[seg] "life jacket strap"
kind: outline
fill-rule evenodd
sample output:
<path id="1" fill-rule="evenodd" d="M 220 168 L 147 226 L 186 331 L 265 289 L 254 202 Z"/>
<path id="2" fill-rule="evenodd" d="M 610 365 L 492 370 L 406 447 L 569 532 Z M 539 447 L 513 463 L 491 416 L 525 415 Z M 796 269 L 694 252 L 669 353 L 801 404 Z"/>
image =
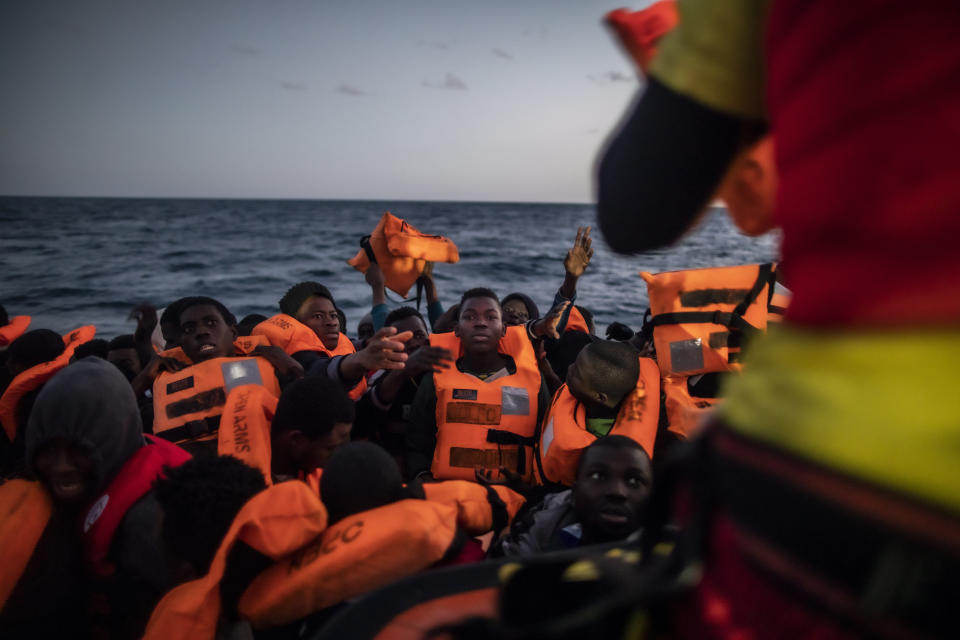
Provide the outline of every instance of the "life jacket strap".
<path id="1" fill-rule="evenodd" d="M 212 434 L 217 432 L 219 428 L 220 416 L 218 415 L 188 422 L 183 425 L 157 433 L 155 435 L 171 442 L 176 443 L 206 435 Z"/>

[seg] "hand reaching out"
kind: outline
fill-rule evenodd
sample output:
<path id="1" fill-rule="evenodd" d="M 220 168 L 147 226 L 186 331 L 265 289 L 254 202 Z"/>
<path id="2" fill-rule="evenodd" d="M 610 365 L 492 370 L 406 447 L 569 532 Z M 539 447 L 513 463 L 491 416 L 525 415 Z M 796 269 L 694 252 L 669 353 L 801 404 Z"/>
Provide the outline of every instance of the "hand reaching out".
<path id="1" fill-rule="evenodd" d="M 564 267 L 567 274 L 572 277 L 579 278 L 584 272 L 589 265 L 593 254 L 592 241 L 590 237 L 591 226 L 585 227 L 578 227 L 577 235 L 572 248 L 568 251 L 564 261 Z"/>

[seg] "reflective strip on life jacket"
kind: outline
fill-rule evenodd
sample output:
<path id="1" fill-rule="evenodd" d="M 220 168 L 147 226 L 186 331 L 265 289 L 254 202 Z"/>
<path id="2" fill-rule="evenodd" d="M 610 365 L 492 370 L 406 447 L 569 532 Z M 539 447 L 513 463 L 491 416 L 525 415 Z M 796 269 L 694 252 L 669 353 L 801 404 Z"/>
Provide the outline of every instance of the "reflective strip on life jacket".
<path id="1" fill-rule="evenodd" d="M 263 385 L 269 393 L 279 398 L 280 388 L 273 367 L 266 359 L 259 357 L 224 357 L 211 359 L 190 366 L 178 372 L 162 372 L 155 380 L 153 386 L 154 408 L 154 433 L 167 440 L 178 443 L 194 440 L 208 440 L 214 438 L 229 393 L 238 387 L 251 384 Z"/>
<path id="2" fill-rule="evenodd" d="M 7 346 L 19 337 L 25 333 L 31 322 L 31 316 L 22 315 L 10 318 L 9 323 L 0 328 L 0 347 Z"/>
<path id="3" fill-rule="evenodd" d="M 469 535 L 474 536 L 482 535 L 491 531 L 498 532 L 503 530 L 511 524 L 516 514 L 525 502 L 525 497 L 502 485 L 485 486 L 477 483 L 461 480 L 451 480 L 424 484 L 423 489 L 427 500 L 453 506 L 458 510 L 457 525 Z"/>
<path id="4" fill-rule="evenodd" d="M 0 485 L 0 570 L 0 610 L 1 612 L 23 573 L 52 514 L 52 503 L 50 497 L 40 482 L 13 479 Z"/>
<path id="5" fill-rule="evenodd" d="M 586 427 L 586 409 L 569 391 L 565 383 L 557 391 L 546 419 L 540 441 L 540 456 L 546 480 L 572 486 L 576 479 L 576 470 L 583 450 L 597 439 Z M 610 435 L 626 435 L 641 445 L 648 456 L 652 459 L 658 424 L 660 403 L 660 372 L 654 360 L 641 357 L 637 385 L 624 399 Z"/>
<path id="6" fill-rule="evenodd" d="M 687 270 L 656 274 L 640 273 L 647 283 L 658 364 L 663 375 L 692 375 L 702 373 L 739 370 L 740 341 L 745 335 L 766 330 L 769 288 L 773 283 L 773 268 L 770 264 Z"/>
<path id="7" fill-rule="evenodd" d="M 237 541 L 241 541 L 267 557 L 280 560 L 315 540 L 326 529 L 327 513 L 318 496 L 301 482 L 291 481 L 276 484 L 257 494 L 246 503 L 235 518 L 215 555 L 207 574 L 203 577 L 180 585 L 168 592 L 154 609 L 143 637 L 148 640 L 214 640 L 221 611 L 220 585 L 226 566 L 227 557 Z"/>
<path id="8" fill-rule="evenodd" d="M 524 325 L 509 327 L 498 345 L 498 350 L 512 357 L 516 365 L 516 373 L 487 383 L 472 375 L 461 372 L 454 366 L 433 374 L 437 400 L 436 410 L 437 440 L 431 470 L 435 478 L 446 480 L 454 479 L 475 480 L 475 470 L 479 468 L 491 470 L 498 479 L 500 466 L 518 472 L 528 480 L 533 477 L 533 450 L 537 429 L 537 402 L 541 380 L 536 358 Z M 452 333 L 430 335 L 430 345 L 445 347 L 459 356 L 462 352 L 461 340 Z"/>
<path id="9" fill-rule="evenodd" d="M 67 366 L 77 346 L 93 339 L 96 333 L 96 327 L 89 325 L 74 330 L 67 334 L 63 338 L 66 347 L 63 353 L 51 361 L 39 364 L 18 374 L 0 397 L 0 421 L 11 443 L 15 438 L 19 428 L 17 414 L 17 406 L 24 395 L 39 388 L 63 368 Z"/>
<path id="10" fill-rule="evenodd" d="M 403 500 L 388 505 L 353 515 L 327 528 L 317 540 L 260 574 L 244 592 L 238 603 L 240 616 L 251 621 L 256 630 L 288 623 L 320 610 L 373 590 L 433 565 L 444 556 L 455 540 L 458 513 L 453 506 L 422 500 Z"/>
<path id="11" fill-rule="evenodd" d="M 157 478 L 163 477 L 165 468 L 179 466 L 191 458 L 190 454 L 173 444 L 150 435 L 144 435 L 148 443 L 136 451 L 121 468 L 104 493 L 95 500 L 85 516 L 83 523 L 83 533 L 86 560 L 97 576 L 110 576 L 114 570 L 114 565 L 108 559 L 113 536 L 130 507 L 151 490 Z"/>
<path id="12" fill-rule="evenodd" d="M 376 261 L 383 273 L 386 287 L 394 291 L 402 297 L 406 297 L 409 290 L 423 272 L 426 262 L 440 262 L 455 263 L 459 261 L 459 254 L 456 245 L 446 237 L 424 234 L 405 221 L 385 212 L 369 238 L 369 247 Z M 371 262 L 367 249 L 363 248 L 347 263 L 365 274 Z"/>
<path id="13" fill-rule="evenodd" d="M 263 386 L 254 384 L 237 387 L 229 393 L 221 416 L 218 434 L 218 454 L 236 457 L 251 466 L 260 469 L 268 485 L 272 485 L 271 464 L 271 423 L 276 411 L 278 399 Z"/>

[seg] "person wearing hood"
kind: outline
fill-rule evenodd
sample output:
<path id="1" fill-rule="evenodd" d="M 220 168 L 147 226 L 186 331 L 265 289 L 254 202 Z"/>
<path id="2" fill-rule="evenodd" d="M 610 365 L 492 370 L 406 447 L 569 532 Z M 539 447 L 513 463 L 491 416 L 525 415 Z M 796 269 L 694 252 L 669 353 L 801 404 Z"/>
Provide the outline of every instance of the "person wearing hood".
<path id="1" fill-rule="evenodd" d="M 49 492 L 55 516 L 65 518 L 82 546 L 83 562 L 93 583 L 91 606 L 95 626 L 105 625 L 111 638 L 140 637 L 150 612 L 162 595 L 179 581 L 178 563 L 172 561 L 159 537 L 162 512 L 153 495 L 152 485 L 167 467 L 179 466 L 190 456 L 176 445 L 144 434 L 134 392 L 122 373 L 112 364 L 91 356 L 68 366 L 42 388 L 31 414 L 26 433 L 27 466 Z"/>

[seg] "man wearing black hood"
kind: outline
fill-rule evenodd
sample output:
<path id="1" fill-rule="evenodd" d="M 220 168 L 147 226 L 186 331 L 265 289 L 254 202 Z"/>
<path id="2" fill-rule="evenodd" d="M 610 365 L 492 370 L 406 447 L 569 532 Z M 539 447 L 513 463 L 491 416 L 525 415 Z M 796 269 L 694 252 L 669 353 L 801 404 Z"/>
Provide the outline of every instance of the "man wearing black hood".
<path id="1" fill-rule="evenodd" d="M 143 434 L 140 416 L 132 389 L 122 373 L 111 363 L 92 357 L 71 364 L 43 387 L 31 414 L 26 433 L 27 464 L 52 495 L 54 514 L 65 514 L 81 539 L 85 561 L 95 585 L 90 612 L 104 621 L 112 638 L 132 638 L 141 635 L 148 617 L 160 597 L 177 583 L 177 563 L 169 557 L 159 538 L 162 511 L 153 495 L 152 485 L 166 467 L 179 466 L 190 456 L 173 444 Z"/>

